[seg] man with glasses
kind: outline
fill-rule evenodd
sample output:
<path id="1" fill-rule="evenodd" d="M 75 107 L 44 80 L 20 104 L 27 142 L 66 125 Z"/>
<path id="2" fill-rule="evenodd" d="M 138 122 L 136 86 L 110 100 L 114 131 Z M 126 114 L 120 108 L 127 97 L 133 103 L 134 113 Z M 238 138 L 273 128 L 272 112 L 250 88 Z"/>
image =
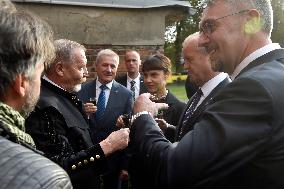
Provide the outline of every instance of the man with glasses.
<path id="1" fill-rule="evenodd" d="M 212 66 L 217 66 L 230 74 L 233 81 L 217 94 L 205 111 L 199 122 L 195 124 L 194 129 L 186 134 L 178 143 L 172 144 L 163 137 L 149 113 L 153 114 L 157 112 L 157 107 L 164 107 L 164 104 L 154 104 L 148 99 L 149 95 L 143 94 L 137 98 L 134 108 L 134 115 L 130 139 L 133 152 L 141 157 L 141 163 L 155 176 L 156 182 L 154 188 L 231 188 L 256 188 L 260 189 L 277 188 L 284 188 L 283 176 L 284 172 L 284 120 L 283 116 L 284 108 L 284 90 L 281 84 L 284 80 L 284 50 L 277 44 L 273 44 L 270 38 L 272 27 L 272 8 L 269 0 L 252 0 L 248 1 L 234 0 L 207 0 L 207 5 L 203 12 L 200 25 L 199 46 L 205 47 L 211 54 L 211 58 L 215 64 Z"/>

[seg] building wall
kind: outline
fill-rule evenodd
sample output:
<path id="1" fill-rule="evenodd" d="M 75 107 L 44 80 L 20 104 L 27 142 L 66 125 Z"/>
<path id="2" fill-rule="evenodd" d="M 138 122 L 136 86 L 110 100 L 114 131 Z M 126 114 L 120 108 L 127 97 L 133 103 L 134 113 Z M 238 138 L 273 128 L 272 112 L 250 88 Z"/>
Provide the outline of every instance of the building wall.
<path id="1" fill-rule="evenodd" d="M 56 39 L 65 38 L 76 41 L 85 45 L 87 49 L 88 67 L 92 77 L 96 74 L 93 66 L 97 52 L 102 49 L 109 48 L 118 53 L 120 57 L 119 73 L 125 72 L 124 61 L 124 54 L 126 49 L 134 49 L 141 53 L 142 60 L 147 56 L 158 52 L 163 53 L 165 26 L 165 18 L 170 15 L 178 15 L 182 13 L 178 9 L 168 8 L 138 9 L 126 9 L 104 8 L 97 7 L 75 6 L 34 3 L 16 3 L 17 9 L 27 10 L 38 15 L 49 23 L 53 28 Z"/>

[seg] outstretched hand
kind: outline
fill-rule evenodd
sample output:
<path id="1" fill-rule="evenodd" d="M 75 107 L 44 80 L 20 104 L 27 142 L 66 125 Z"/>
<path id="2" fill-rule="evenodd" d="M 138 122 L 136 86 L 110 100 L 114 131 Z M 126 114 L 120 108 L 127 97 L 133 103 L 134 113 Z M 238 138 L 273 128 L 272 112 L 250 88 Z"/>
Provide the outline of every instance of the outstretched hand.
<path id="1" fill-rule="evenodd" d="M 164 103 L 156 103 L 151 101 L 150 98 L 151 94 L 149 93 L 143 93 L 137 98 L 134 104 L 134 108 L 133 110 L 134 114 L 138 113 L 139 112 L 146 111 L 150 113 L 151 113 L 152 116 L 156 116 L 158 114 L 158 110 L 161 109 L 166 109 L 168 108 L 168 104 Z"/>
<path id="2" fill-rule="evenodd" d="M 104 152 L 105 155 L 107 156 L 113 153 L 113 152 L 121 150 L 127 147 L 128 146 L 129 138 L 129 132 L 130 132 L 129 128 L 124 128 L 113 132 L 104 140 L 100 142 L 101 147 Z"/>

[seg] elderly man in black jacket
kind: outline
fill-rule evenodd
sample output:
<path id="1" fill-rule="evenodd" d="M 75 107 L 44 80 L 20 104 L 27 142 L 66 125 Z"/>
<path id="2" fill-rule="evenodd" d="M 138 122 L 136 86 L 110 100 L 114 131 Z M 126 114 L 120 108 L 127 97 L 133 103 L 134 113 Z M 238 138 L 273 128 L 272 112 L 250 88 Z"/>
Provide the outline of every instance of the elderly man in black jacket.
<path id="1" fill-rule="evenodd" d="M 44 67 L 44 63 L 48 63 L 54 55 L 52 32 L 49 26 L 37 17 L 26 13 L 18 13 L 13 5 L 8 0 L 0 1 L 0 91 L 0 165 L 1 169 L 0 174 L 0 182 L 1 188 L 11 189 L 18 188 L 44 188 L 48 189 L 61 188 L 71 189 L 72 187 L 70 180 L 66 172 L 56 164 L 43 156 L 41 152 L 37 151 L 34 141 L 30 135 L 25 132 L 24 118 L 34 107 L 39 96 L 40 86 L 40 77 Z M 36 128 L 38 125 L 32 125 Z"/>
<path id="2" fill-rule="evenodd" d="M 85 54 L 85 47 L 74 41 L 63 39 L 59 39 L 54 42 L 55 46 L 56 57 L 52 64 L 47 68 L 43 77 L 42 82 L 40 98 L 35 109 L 26 120 L 26 125 L 27 131 L 33 137 L 38 148 L 44 152 L 48 157 L 63 167 L 69 174 L 74 188 L 93 188 L 91 189 L 100 188 L 99 176 L 107 170 L 107 156 L 128 146 L 129 129 L 125 128 L 111 133 L 103 140 L 96 144 L 92 137 L 88 123 L 87 117 L 83 109 L 82 103 L 73 92 L 79 92 L 81 85 L 86 79 L 86 66 L 87 60 Z M 36 129 L 33 125 L 38 125 Z"/>
<path id="3" fill-rule="evenodd" d="M 134 116 L 130 139 L 134 153 L 143 158 L 141 162 L 155 178 L 155 185 L 151 188 L 210 188 L 227 189 L 252 188 L 265 189 L 284 188 L 283 176 L 284 172 L 284 120 L 283 116 L 284 108 L 284 89 L 281 85 L 284 81 L 284 51 L 279 44 L 272 43 L 270 38 L 273 20 L 272 8 L 269 0 L 255 0 L 251 1 L 233 0 L 209 0 L 202 14 L 200 26 L 199 46 L 205 47 L 218 67 L 222 68 L 230 75 L 233 81 L 217 94 L 208 106 L 199 122 L 195 124 L 194 129 L 189 132 L 177 143 L 173 144 L 167 141 L 156 126 L 154 121 L 147 111 L 154 113 L 162 104 L 154 104 L 148 98 L 147 93 L 137 98 L 134 108 Z"/>

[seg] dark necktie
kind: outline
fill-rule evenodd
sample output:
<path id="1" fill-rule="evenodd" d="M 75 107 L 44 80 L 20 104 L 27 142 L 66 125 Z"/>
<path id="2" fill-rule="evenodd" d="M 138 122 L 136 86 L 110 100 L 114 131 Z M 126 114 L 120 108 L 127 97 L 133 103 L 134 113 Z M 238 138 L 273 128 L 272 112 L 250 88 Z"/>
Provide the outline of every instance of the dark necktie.
<path id="1" fill-rule="evenodd" d="M 201 89 L 199 88 L 195 94 L 192 98 L 193 98 L 190 105 L 185 114 L 183 118 L 182 125 L 181 130 L 180 128 L 179 139 L 181 139 L 182 134 L 183 136 L 183 131 L 186 124 L 191 118 L 201 97 L 203 94 Z"/>
<path id="2" fill-rule="evenodd" d="M 136 83 L 133 79 L 130 83 L 131 85 L 130 90 L 132 91 L 132 95 L 134 102 L 135 100 L 135 83 Z"/>
<path id="3" fill-rule="evenodd" d="M 97 105 L 96 118 L 96 119 L 99 123 L 103 118 L 105 110 L 106 100 L 105 89 L 107 89 L 106 84 L 105 86 L 104 84 L 100 86 L 101 91 L 99 96 Z"/>

